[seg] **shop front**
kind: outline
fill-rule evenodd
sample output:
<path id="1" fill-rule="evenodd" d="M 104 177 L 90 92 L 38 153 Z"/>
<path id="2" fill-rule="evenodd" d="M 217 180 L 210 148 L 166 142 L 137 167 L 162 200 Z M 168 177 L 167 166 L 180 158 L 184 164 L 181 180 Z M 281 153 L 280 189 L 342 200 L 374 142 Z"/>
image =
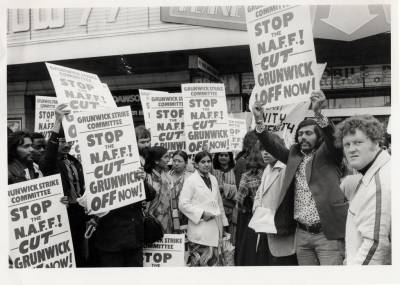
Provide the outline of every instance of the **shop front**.
<path id="1" fill-rule="evenodd" d="M 148 89 L 180 93 L 180 84 L 191 82 L 224 82 L 227 96 L 228 112 L 237 113 L 249 110 L 248 102 L 254 83 L 248 37 L 245 28 L 242 7 L 205 7 L 164 7 L 96 8 L 34 9 L 16 9 L 8 11 L 8 93 L 8 120 L 20 120 L 22 128 L 33 130 L 35 96 L 55 96 L 54 89 L 44 63 L 49 62 L 97 74 L 103 82 L 108 84 L 118 106 L 130 105 L 135 124 L 144 123 L 138 89 Z M 360 27 L 355 30 L 340 26 L 334 21 L 340 11 L 336 6 L 311 6 L 314 27 L 314 40 L 318 63 L 328 63 L 320 84 L 328 99 L 327 115 L 337 120 L 358 113 L 367 113 L 386 119 L 390 114 L 391 92 L 390 19 L 387 5 L 365 5 L 361 8 L 364 14 L 363 23 L 351 23 Z"/>

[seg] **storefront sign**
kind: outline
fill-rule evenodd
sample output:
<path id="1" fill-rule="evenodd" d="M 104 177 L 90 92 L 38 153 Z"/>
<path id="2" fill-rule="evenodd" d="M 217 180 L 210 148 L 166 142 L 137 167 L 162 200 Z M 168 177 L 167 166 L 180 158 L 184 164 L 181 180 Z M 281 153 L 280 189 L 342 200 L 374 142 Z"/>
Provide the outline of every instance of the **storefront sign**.
<path id="1" fill-rule="evenodd" d="M 346 41 L 350 41 L 384 32 L 390 31 L 391 15 L 391 5 L 308 5 L 311 15 L 314 38 L 321 38 Z M 214 6 L 193 6 L 189 7 L 161 7 L 161 21 L 176 23 L 231 29 L 242 30 L 247 30 L 245 25 L 244 8 L 241 6 L 222 6 L 218 7 Z"/>
<path id="2" fill-rule="evenodd" d="M 179 6 L 173 7 L 161 7 L 161 21 L 168 22 L 204 26 L 239 30 L 246 30 L 244 7 L 242 6 L 187 6 L 185 7 Z"/>
<path id="3" fill-rule="evenodd" d="M 139 116 L 143 116 L 143 112 L 140 99 L 140 95 L 138 94 L 132 94 L 128 95 L 113 95 L 114 100 L 117 106 L 119 107 L 126 106 L 130 106 L 134 121 L 135 123 Z"/>
<path id="4" fill-rule="evenodd" d="M 184 254 L 185 234 L 164 234 L 162 241 L 153 243 L 149 245 L 145 245 L 143 249 L 143 267 L 180 267 L 185 266 Z"/>
<path id="5" fill-rule="evenodd" d="M 59 201 L 64 195 L 60 175 L 58 174 L 9 185 L 8 189 L 9 234 L 9 256 L 11 259 L 13 268 L 58 268 L 75 267 L 75 258 L 66 206 Z"/>
<path id="6" fill-rule="evenodd" d="M 189 58 L 189 69 L 197 69 L 201 70 L 215 78 L 215 79 L 219 80 L 219 77 L 217 69 L 216 69 L 211 65 L 202 59 L 198 56 L 194 55 L 190 55 Z"/>
<path id="7" fill-rule="evenodd" d="M 85 194 L 87 197 L 87 209 L 88 214 L 102 213 L 134 203 L 145 199 L 145 194 L 143 181 L 135 179 L 135 172 L 140 166 L 139 156 L 132 117 L 129 106 L 105 110 L 98 110 L 89 112 L 81 113 L 76 125 L 81 154 L 86 190 Z"/>
<path id="8" fill-rule="evenodd" d="M 284 6 L 264 6 L 258 9 L 251 6 L 247 6 L 246 16 L 252 63 L 255 81 L 254 93 L 255 101 L 260 103 L 267 108 L 289 104 L 298 103 L 304 101 L 308 101 L 311 95 L 314 90 L 319 90 L 319 80 L 316 79 L 317 68 L 309 8 L 308 6 Z"/>

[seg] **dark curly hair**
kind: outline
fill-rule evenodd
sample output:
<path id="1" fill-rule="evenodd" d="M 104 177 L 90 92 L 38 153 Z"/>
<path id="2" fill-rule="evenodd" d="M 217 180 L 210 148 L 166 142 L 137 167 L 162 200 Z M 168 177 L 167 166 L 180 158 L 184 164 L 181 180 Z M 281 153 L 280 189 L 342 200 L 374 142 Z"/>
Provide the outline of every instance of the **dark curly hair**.
<path id="1" fill-rule="evenodd" d="M 314 126 L 314 131 L 317 137 L 317 141 L 315 147 L 316 150 L 322 143 L 324 139 L 323 137 L 321 128 L 320 128 L 315 120 L 311 119 L 306 119 L 302 121 L 301 121 L 298 126 L 295 133 L 295 143 L 300 143 L 298 140 L 298 134 L 300 129 L 306 126 L 310 126 L 310 125 Z"/>
<path id="2" fill-rule="evenodd" d="M 371 115 L 358 115 L 347 118 L 343 121 L 336 127 L 335 136 L 335 144 L 340 147 L 342 146 L 343 137 L 349 134 L 354 135 L 357 129 L 361 131 L 372 141 L 376 143 L 380 143 L 382 141 L 384 133 L 384 129 L 383 124 L 376 119 L 376 118 Z"/>
<path id="3" fill-rule="evenodd" d="M 254 146 L 258 141 L 258 138 L 254 130 L 247 132 L 243 139 L 242 150 L 236 156 L 236 161 L 243 156 L 246 157 L 250 152 Z"/>
<path id="4" fill-rule="evenodd" d="M 219 161 L 219 155 L 224 152 L 214 153 L 213 164 L 213 168 L 218 170 L 222 170 L 221 165 Z M 225 152 L 228 154 L 229 158 L 228 169 L 231 169 L 235 167 L 235 162 L 233 157 L 233 153 L 231 152 Z"/>
<path id="5" fill-rule="evenodd" d="M 147 138 L 151 138 L 151 135 L 149 130 L 143 125 L 138 125 L 140 126 L 135 127 L 135 132 L 136 140 Z"/>
<path id="6" fill-rule="evenodd" d="M 169 151 L 165 148 L 160 146 L 152 146 L 149 151 L 149 155 L 145 160 L 144 169 L 146 173 L 151 173 L 152 171 L 156 166 L 156 161 L 158 161 Z"/>
<path id="7" fill-rule="evenodd" d="M 260 142 L 258 140 L 255 145 L 254 145 L 247 158 L 246 165 L 246 169 L 249 170 L 254 170 L 261 169 L 265 168 L 266 165 L 263 159 L 261 151 L 263 150 L 263 148 Z"/>
<path id="8" fill-rule="evenodd" d="M 23 131 L 18 131 L 13 133 L 8 136 L 8 162 L 12 162 L 16 157 L 17 159 L 17 147 L 24 144 L 24 138 L 29 138 L 32 140 L 31 134 L 29 132 Z"/>

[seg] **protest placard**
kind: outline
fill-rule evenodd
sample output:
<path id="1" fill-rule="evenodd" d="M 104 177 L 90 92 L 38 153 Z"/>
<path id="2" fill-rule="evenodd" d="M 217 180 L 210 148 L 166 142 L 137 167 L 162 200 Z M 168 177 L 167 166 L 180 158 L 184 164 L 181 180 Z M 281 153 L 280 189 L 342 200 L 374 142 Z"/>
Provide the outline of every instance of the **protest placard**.
<path id="1" fill-rule="evenodd" d="M 242 119 L 238 119 L 230 117 L 228 120 L 229 122 L 229 126 L 230 144 L 229 142 L 230 147 L 230 151 L 234 152 L 237 151 L 241 151 L 242 149 L 243 139 L 246 134 L 247 130 L 246 120 Z"/>
<path id="2" fill-rule="evenodd" d="M 190 84 L 182 84 L 182 90 L 184 106 L 185 135 L 187 152 L 191 154 L 196 153 L 206 148 L 212 153 L 219 152 L 225 152 L 229 151 L 229 128 L 225 89 L 223 84 L 215 83 L 192 83 Z"/>
<path id="3" fill-rule="evenodd" d="M 89 214 L 101 213 L 137 202 L 145 199 L 145 193 L 142 180 L 135 179 L 135 172 L 140 166 L 139 157 L 130 106 L 123 107 L 106 110 L 98 110 L 79 114 L 76 121 L 77 135 L 80 147 L 82 163 L 84 171 L 84 175 L 88 205 L 87 210 Z"/>
<path id="4" fill-rule="evenodd" d="M 35 124 L 34 131 L 37 132 L 42 133 L 46 140 L 50 137 L 50 133 L 53 127 L 55 119 L 55 109 L 58 105 L 57 98 L 53 97 L 39 96 L 35 96 Z"/>
<path id="5" fill-rule="evenodd" d="M 81 159 L 80 148 L 78 140 L 75 140 L 73 144 L 69 153 L 69 154 L 73 156 L 80 162 L 81 162 Z"/>
<path id="6" fill-rule="evenodd" d="M 143 113 L 145 125 L 147 129 L 151 132 L 151 128 L 150 109 L 151 96 L 154 94 L 155 95 L 168 95 L 168 92 L 159 91 L 151 90 L 147 90 L 139 89 L 139 93 L 142 106 Z"/>
<path id="7" fill-rule="evenodd" d="M 165 148 L 170 152 L 173 152 L 177 150 L 185 150 L 184 123 L 184 118 L 183 99 L 182 94 L 178 93 L 173 94 L 169 93 L 164 94 L 158 93 L 152 93 L 149 97 L 150 116 L 151 128 L 151 137 L 152 135 L 151 144 L 153 146 L 161 146 Z"/>
<path id="8" fill-rule="evenodd" d="M 101 82 L 97 75 L 57 65 L 46 63 L 47 68 L 51 77 L 59 104 L 66 103 L 71 111 L 71 114 L 64 117 L 63 124 L 66 141 L 72 141 L 76 140 L 76 127 L 75 129 L 76 114 L 83 111 L 111 108 L 116 107 L 116 105 L 110 91 L 108 89 L 107 85 Z"/>
<path id="9" fill-rule="evenodd" d="M 9 256 L 11 259 L 13 268 L 44 268 L 75 267 L 75 259 L 66 206 L 59 201 L 64 194 L 60 174 L 54 175 L 14 184 L 8 186 L 9 237 Z"/>
<path id="10" fill-rule="evenodd" d="M 263 109 L 264 117 L 264 123 L 266 128 L 269 132 L 273 132 L 280 136 L 284 140 L 287 147 L 290 147 L 294 143 L 295 135 L 298 125 L 307 115 L 310 102 L 302 102 L 298 103 L 290 104 L 269 108 Z M 252 121 L 252 127 L 254 128 L 256 122 Z"/>
<path id="11" fill-rule="evenodd" d="M 149 245 L 145 245 L 143 249 L 143 267 L 172 267 L 185 266 L 184 256 L 184 252 L 185 234 L 164 234 L 162 241 L 153 243 Z"/>
<path id="12" fill-rule="evenodd" d="M 283 105 L 305 101 L 309 100 L 312 91 L 319 90 L 319 80 L 316 79 L 316 63 L 309 6 L 301 6 L 276 5 L 274 6 L 248 6 L 246 9 L 246 16 L 247 28 L 250 41 L 250 47 L 255 83 L 255 101 L 260 102 L 268 108 Z"/>

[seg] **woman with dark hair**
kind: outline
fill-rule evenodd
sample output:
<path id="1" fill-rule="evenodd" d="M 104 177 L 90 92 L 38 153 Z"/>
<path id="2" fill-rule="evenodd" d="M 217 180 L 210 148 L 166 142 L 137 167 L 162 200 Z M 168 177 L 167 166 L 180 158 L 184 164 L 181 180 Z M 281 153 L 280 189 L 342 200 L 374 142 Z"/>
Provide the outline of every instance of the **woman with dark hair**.
<path id="1" fill-rule="evenodd" d="M 33 162 L 33 155 L 32 140 L 31 136 L 28 132 L 22 131 L 16 131 L 18 132 L 11 133 L 8 137 L 8 184 L 12 184 L 33 179 L 38 178 L 43 176 L 41 171 L 39 170 L 39 166 Z"/>
<path id="2" fill-rule="evenodd" d="M 227 217 L 229 223 L 229 227 L 228 231 L 231 236 L 231 242 L 234 243 L 235 242 L 236 226 L 237 221 L 234 219 L 233 214 L 234 208 L 236 203 L 235 198 L 237 191 L 234 169 L 235 165 L 232 152 L 222 152 L 214 154 L 213 162 L 213 171 L 212 173 L 216 178 L 218 182 L 221 195 L 224 207 L 225 213 Z"/>
<path id="3" fill-rule="evenodd" d="M 247 253 L 250 252 L 254 252 L 253 248 L 248 248 L 255 245 L 257 237 L 254 231 L 248 228 L 248 224 L 252 217 L 252 209 L 256 192 L 261 182 L 263 172 L 266 165 L 263 160 L 260 143 L 258 141 L 250 152 L 247 158 L 246 169 L 247 170 L 242 176 L 236 198 L 237 204 L 239 209 L 238 214 L 237 240 L 235 249 L 236 265 L 253 265 L 254 258 Z"/>
<path id="4" fill-rule="evenodd" d="M 244 136 L 242 150 L 237 154 L 235 159 L 236 161 L 236 165 L 234 169 L 236 185 L 238 189 L 242 174 L 247 171 L 246 170 L 247 158 L 252 150 L 256 144 L 258 140 L 258 138 L 254 131 L 249 131 L 251 132 L 246 133 L 245 138 Z"/>
<path id="5" fill-rule="evenodd" d="M 218 244 L 223 231 L 223 226 L 228 226 L 228 222 L 224 210 L 217 180 L 210 172 L 212 159 L 211 154 L 206 151 L 201 151 L 195 155 L 195 163 L 196 171 L 184 182 L 179 201 L 179 209 L 189 218 L 187 234 L 189 251 L 188 266 L 213 266 L 218 265 Z"/>
<path id="6" fill-rule="evenodd" d="M 173 233 L 173 225 L 171 203 L 171 199 L 172 195 L 171 191 L 172 185 L 172 180 L 168 172 L 168 164 L 170 157 L 166 148 L 159 146 L 154 146 L 149 149 L 149 154 L 145 162 L 144 169 L 147 174 L 146 177 L 146 182 L 153 187 L 156 192 L 155 198 L 150 202 L 148 204 L 146 208 L 146 212 L 158 219 L 162 225 L 165 233 Z"/>
<path id="7" fill-rule="evenodd" d="M 172 155 L 172 168 L 169 172 L 172 180 L 173 185 L 171 191 L 172 195 L 171 202 L 172 213 L 174 232 L 176 233 L 180 233 L 187 229 L 187 225 L 188 221 L 186 216 L 181 213 L 178 208 L 179 198 L 184 182 L 192 173 L 188 172 L 186 169 L 188 162 L 188 156 L 186 152 L 182 150 L 176 150 Z"/>

